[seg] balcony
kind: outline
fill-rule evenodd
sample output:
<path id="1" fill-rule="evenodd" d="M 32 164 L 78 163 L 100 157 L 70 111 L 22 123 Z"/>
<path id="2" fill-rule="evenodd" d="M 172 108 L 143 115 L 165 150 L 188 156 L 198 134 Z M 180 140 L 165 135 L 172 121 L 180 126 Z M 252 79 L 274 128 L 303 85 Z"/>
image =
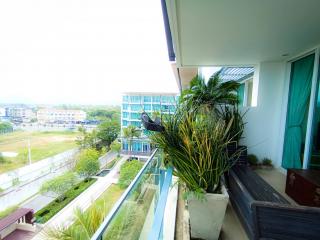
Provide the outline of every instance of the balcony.
<path id="1" fill-rule="evenodd" d="M 161 165 L 162 155 L 160 151 L 155 150 L 136 177 L 115 205 L 109 214 L 105 219 L 102 224 L 91 239 L 93 240 L 112 239 L 173 239 L 174 235 L 175 219 L 177 188 L 172 182 L 172 168 L 166 169 Z"/>

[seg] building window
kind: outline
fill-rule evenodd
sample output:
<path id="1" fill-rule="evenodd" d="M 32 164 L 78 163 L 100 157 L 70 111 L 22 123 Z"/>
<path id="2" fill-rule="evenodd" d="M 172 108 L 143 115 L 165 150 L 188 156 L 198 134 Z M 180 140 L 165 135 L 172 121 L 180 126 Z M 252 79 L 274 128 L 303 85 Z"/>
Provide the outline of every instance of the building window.
<path id="1" fill-rule="evenodd" d="M 128 110 L 128 104 L 123 104 L 122 108 L 124 109 L 122 110 Z"/>
<path id="2" fill-rule="evenodd" d="M 152 109 L 153 107 L 153 111 L 160 111 L 161 109 L 160 104 L 153 104 Z"/>
<path id="3" fill-rule="evenodd" d="M 141 152 L 142 148 L 142 146 L 141 142 L 133 142 L 132 146 L 132 150 L 136 152 Z"/>
<path id="4" fill-rule="evenodd" d="M 124 126 L 128 126 L 128 121 L 124 120 L 122 122 L 123 127 Z"/>
<path id="5" fill-rule="evenodd" d="M 245 89 L 245 83 L 241 83 L 238 88 L 237 93 L 238 98 L 239 102 L 239 104 L 238 102 L 239 106 L 243 106 L 244 105 Z"/>
<path id="6" fill-rule="evenodd" d="M 138 113 L 130 113 L 130 119 L 133 120 L 140 120 L 140 114 Z"/>
<path id="7" fill-rule="evenodd" d="M 245 105 L 250 106 L 252 106 L 252 102 L 253 86 L 253 81 L 252 79 L 246 82 L 247 95 L 247 99 L 246 100 L 247 104 Z"/>
<path id="8" fill-rule="evenodd" d="M 130 102 L 137 103 L 141 102 L 140 101 L 140 96 L 130 96 Z"/>
<path id="9" fill-rule="evenodd" d="M 128 145 L 128 143 L 124 142 L 122 144 L 122 150 L 127 151 L 129 150 Z"/>
<path id="10" fill-rule="evenodd" d="M 128 118 L 128 112 L 123 112 L 122 116 L 123 114 L 123 118 Z"/>
<path id="11" fill-rule="evenodd" d="M 142 109 L 141 110 L 141 105 L 139 104 L 132 104 L 131 106 L 131 110 L 134 111 L 141 111 Z"/>
<path id="12" fill-rule="evenodd" d="M 153 102 L 160 102 L 160 96 L 153 96 L 152 99 Z"/>
<path id="13" fill-rule="evenodd" d="M 168 105 L 161 105 L 161 110 L 164 111 L 169 111 L 169 109 L 170 109 Z"/>
<path id="14" fill-rule="evenodd" d="M 151 96 L 144 96 L 143 99 L 144 102 L 151 102 L 151 98 L 152 100 Z"/>
<path id="15" fill-rule="evenodd" d="M 150 150 L 150 144 L 145 142 L 143 142 L 142 145 L 142 151 L 145 152 L 149 152 Z"/>
<path id="16" fill-rule="evenodd" d="M 144 104 L 143 109 L 144 107 L 144 111 L 151 111 L 151 104 Z"/>
<path id="17" fill-rule="evenodd" d="M 128 102 L 128 96 L 123 96 L 122 99 L 123 102 Z"/>
<path id="18" fill-rule="evenodd" d="M 130 125 L 135 126 L 135 127 L 140 128 L 141 126 L 141 122 L 139 121 L 130 121 Z"/>

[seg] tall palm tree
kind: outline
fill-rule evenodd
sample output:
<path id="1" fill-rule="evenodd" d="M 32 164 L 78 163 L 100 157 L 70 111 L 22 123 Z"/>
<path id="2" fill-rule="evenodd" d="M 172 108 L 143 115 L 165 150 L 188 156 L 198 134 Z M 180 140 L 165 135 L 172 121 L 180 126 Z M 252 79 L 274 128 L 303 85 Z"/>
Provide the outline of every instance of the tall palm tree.
<path id="1" fill-rule="evenodd" d="M 134 137 L 140 137 L 141 133 L 141 130 L 138 128 L 132 125 L 127 126 L 129 127 L 123 129 L 123 137 L 128 140 L 129 150 L 130 151 L 132 151 L 132 141 Z"/>
<path id="2" fill-rule="evenodd" d="M 192 80 L 189 88 L 183 91 L 181 99 L 181 102 L 186 104 L 194 110 L 196 110 L 201 107 L 204 107 L 208 110 L 213 110 L 219 113 L 221 112 L 219 107 L 227 105 L 235 105 L 239 102 L 238 97 L 236 93 L 238 89 L 240 84 L 234 81 L 223 82 L 219 76 L 220 75 L 220 71 L 210 77 L 207 83 L 203 77 L 197 74 Z"/>

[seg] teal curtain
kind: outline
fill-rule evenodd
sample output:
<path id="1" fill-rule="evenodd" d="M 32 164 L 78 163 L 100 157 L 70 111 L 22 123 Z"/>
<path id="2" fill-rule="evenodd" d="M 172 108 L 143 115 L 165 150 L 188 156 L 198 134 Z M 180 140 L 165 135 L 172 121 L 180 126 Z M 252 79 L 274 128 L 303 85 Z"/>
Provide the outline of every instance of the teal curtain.
<path id="1" fill-rule="evenodd" d="M 238 89 L 237 94 L 239 102 L 239 106 L 243 106 L 244 104 L 244 99 L 245 87 L 245 83 L 241 83 L 243 84 L 240 84 Z"/>
<path id="2" fill-rule="evenodd" d="M 287 112 L 286 129 L 285 134 L 282 166 L 287 169 L 288 168 L 302 168 L 302 163 L 301 159 L 302 157 L 303 151 L 302 151 L 305 138 L 305 135 L 302 130 L 303 124 L 305 118 L 308 113 L 308 108 L 311 90 L 313 70 L 314 60 L 314 53 L 304 58 L 292 63 L 289 95 Z"/>

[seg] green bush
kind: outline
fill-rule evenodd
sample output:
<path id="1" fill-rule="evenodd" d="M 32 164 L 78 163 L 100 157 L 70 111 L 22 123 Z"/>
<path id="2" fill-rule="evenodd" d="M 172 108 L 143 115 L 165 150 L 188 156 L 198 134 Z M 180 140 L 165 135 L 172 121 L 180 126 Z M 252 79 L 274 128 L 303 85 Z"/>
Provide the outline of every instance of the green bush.
<path id="1" fill-rule="evenodd" d="M 262 164 L 266 166 L 272 166 L 272 160 L 268 158 L 264 158 L 262 161 Z"/>
<path id="2" fill-rule="evenodd" d="M 0 164 L 2 164 L 6 163 L 6 161 L 1 152 L 0 155 Z"/>
<path id="3" fill-rule="evenodd" d="M 253 166 L 256 165 L 258 165 L 259 161 L 256 155 L 252 154 L 249 154 L 247 157 L 248 163 Z"/>
<path id="4" fill-rule="evenodd" d="M 144 164 L 137 160 L 131 160 L 133 161 L 128 161 L 123 164 L 120 169 L 119 185 L 122 189 L 127 188 L 140 170 Z"/>
<path id="5" fill-rule="evenodd" d="M 100 155 L 98 151 L 92 148 L 88 149 L 82 150 L 78 158 L 76 165 L 76 170 L 79 175 L 83 177 L 87 178 L 91 176 L 94 176 L 100 169 L 99 157 Z"/>
<path id="6" fill-rule="evenodd" d="M 41 187 L 40 192 L 44 193 L 52 191 L 58 195 L 58 198 L 63 198 L 63 194 L 73 186 L 75 185 L 77 180 L 74 173 L 70 172 L 68 172 L 64 174 L 49 180 L 44 183 Z"/>
<path id="7" fill-rule="evenodd" d="M 96 181 L 96 179 L 86 179 L 64 193 L 63 198 L 64 199 L 57 199 L 50 203 L 35 214 L 36 220 L 39 223 L 44 223 L 48 221 L 50 219 L 57 213 L 73 200 L 78 196 Z"/>

